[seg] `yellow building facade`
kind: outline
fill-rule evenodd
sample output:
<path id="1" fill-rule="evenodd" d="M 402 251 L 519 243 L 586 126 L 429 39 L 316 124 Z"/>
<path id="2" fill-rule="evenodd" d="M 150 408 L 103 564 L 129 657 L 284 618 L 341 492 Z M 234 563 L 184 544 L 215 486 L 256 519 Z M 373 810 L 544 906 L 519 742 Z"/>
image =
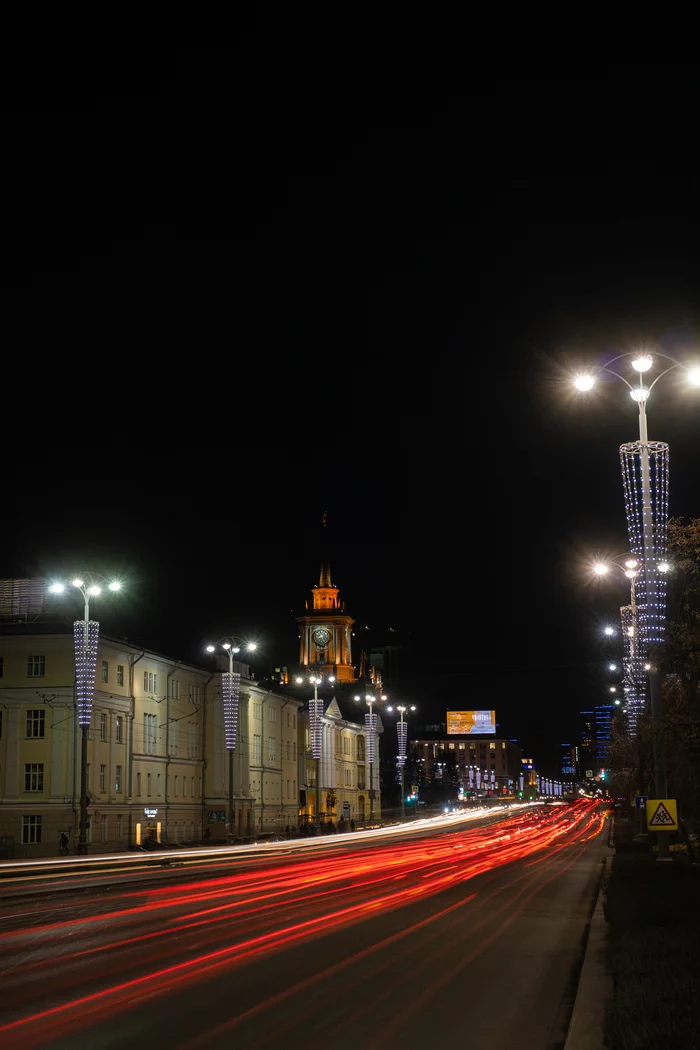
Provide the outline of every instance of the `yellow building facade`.
<path id="1" fill-rule="evenodd" d="M 94 698 L 87 753 L 88 841 L 91 854 L 165 843 L 184 844 L 225 838 L 228 815 L 228 762 L 223 725 L 220 672 L 199 667 L 105 636 L 99 640 Z M 0 856 L 34 857 L 58 855 L 61 837 L 65 834 L 74 853 L 79 832 L 81 740 L 75 705 L 75 669 L 72 633 L 45 633 L 37 622 L 16 630 L 6 625 L 0 637 Z M 234 754 L 234 838 L 242 840 L 297 823 L 299 808 L 298 713 L 302 703 L 270 692 L 245 677 L 249 671 L 243 666 L 238 737 Z"/>

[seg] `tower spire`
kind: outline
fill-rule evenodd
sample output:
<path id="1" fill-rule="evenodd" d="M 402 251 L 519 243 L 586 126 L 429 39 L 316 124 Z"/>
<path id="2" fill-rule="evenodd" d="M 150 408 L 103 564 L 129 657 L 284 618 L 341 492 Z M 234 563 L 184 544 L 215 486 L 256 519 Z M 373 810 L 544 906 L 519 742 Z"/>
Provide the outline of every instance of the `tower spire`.
<path id="1" fill-rule="evenodd" d="M 332 586 L 328 553 L 327 546 L 326 534 L 322 531 L 322 562 L 319 582 L 319 586 L 331 588 Z M 322 530 L 327 529 L 327 511 L 324 511 L 322 519 Z"/>

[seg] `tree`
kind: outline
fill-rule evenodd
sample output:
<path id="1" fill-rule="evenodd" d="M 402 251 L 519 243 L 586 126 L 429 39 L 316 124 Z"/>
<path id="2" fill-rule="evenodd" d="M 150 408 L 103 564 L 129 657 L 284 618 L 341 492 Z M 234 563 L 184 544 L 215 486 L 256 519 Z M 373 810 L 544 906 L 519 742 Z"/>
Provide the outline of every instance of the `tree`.
<path id="1" fill-rule="evenodd" d="M 694 708 L 700 704 L 700 518 L 691 519 L 686 525 L 682 518 L 671 518 L 669 522 L 668 556 L 672 567 L 669 576 L 668 620 L 662 667 L 666 673 L 677 676 L 676 686 L 682 689 L 689 704 Z"/>

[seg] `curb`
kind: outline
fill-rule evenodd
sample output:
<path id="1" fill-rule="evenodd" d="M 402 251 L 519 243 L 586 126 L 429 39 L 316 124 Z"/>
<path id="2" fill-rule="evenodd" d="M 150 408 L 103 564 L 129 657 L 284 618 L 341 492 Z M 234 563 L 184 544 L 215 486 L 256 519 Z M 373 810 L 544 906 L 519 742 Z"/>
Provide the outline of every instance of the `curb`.
<path id="1" fill-rule="evenodd" d="M 607 923 L 605 918 L 603 901 L 605 884 L 609 875 L 608 856 L 603 863 L 600 883 L 593 912 L 589 926 L 584 958 L 564 1050 L 603 1050 L 606 1012 L 613 995 L 613 984 L 607 961 Z"/>

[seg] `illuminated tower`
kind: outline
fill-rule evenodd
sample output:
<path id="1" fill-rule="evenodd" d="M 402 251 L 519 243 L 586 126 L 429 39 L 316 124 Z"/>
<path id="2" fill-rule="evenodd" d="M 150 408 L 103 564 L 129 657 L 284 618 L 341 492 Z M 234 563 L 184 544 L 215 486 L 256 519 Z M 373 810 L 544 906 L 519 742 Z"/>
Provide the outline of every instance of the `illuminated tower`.
<path id="1" fill-rule="evenodd" d="M 636 735 L 638 719 L 644 707 L 646 695 L 646 685 L 643 656 L 639 632 L 634 583 L 632 584 L 632 604 L 620 608 L 623 643 L 623 677 L 622 681 L 628 728 L 631 735 Z"/>
<path id="2" fill-rule="evenodd" d="M 298 617 L 300 644 L 300 665 L 319 674 L 333 675 L 340 682 L 352 682 L 356 680 L 352 662 L 351 645 L 353 619 L 345 612 L 344 604 L 338 600 L 339 589 L 332 584 L 328 560 L 324 559 L 321 568 L 319 583 L 313 587 L 311 608 L 307 599 L 305 615 Z"/>

